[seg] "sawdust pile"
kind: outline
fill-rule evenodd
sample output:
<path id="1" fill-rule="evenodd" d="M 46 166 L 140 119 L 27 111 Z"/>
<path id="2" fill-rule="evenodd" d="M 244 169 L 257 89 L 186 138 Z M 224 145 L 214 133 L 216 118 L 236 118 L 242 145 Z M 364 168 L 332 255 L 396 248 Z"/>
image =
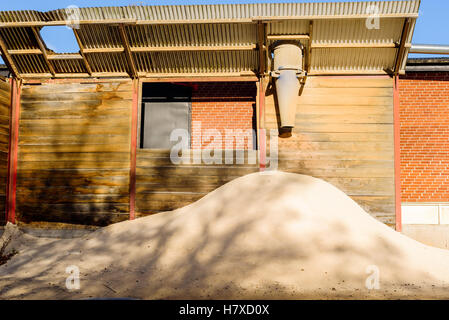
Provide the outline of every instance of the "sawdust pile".
<path id="1" fill-rule="evenodd" d="M 373 218 L 341 191 L 324 181 L 308 176 L 277 172 L 268 174 L 252 174 L 237 179 L 221 187 L 195 203 L 184 208 L 110 226 L 99 230 L 83 238 L 66 240 L 40 239 L 25 235 L 12 226 L 8 226 L 3 237 L 15 234 L 9 248 L 20 252 L 0 268 L 0 298 L 39 298 L 68 299 L 116 297 L 178 299 L 212 298 L 219 299 L 382 298 L 449 298 L 449 251 L 425 246 L 394 231 Z M 80 272 L 80 290 L 66 289 L 67 270 L 68 266 L 77 266 Z M 376 278 L 380 286 L 376 290 Z"/>

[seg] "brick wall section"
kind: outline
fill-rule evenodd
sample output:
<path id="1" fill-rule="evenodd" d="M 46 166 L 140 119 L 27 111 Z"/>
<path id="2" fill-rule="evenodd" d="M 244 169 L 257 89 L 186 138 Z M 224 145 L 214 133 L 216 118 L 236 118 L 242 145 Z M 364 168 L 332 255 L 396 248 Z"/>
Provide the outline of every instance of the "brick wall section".
<path id="1" fill-rule="evenodd" d="M 254 82 L 206 82 L 192 84 L 193 89 L 192 96 L 192 149 L 209 149 L 216 148 L 225 149 L 225 138 L 226 130 L 241 130 L 241 132 L 234 132 L 245 142 L 236 144 L 236 139 L 228 136 L 229 144 L 235 149 L 253 149 L 253 139 L 246 139 L 245 135 L 249 133 L 248 130 L 255 128 L 255 107 L 257 90 Z M 217 130 L 222 136 L 221 142 L 216 138 L 207 138 L 208 134 L 214 133 L 210 130 Z"/>
<path id="2" fill-rule="evenodd" d="M 449 202 L 449 72 L 435 73 L 414 72 L 401 77 L 399 82 L 400 98 L 400 110 L 401 132 L 400 136 L 401 156 L 401 180 L 402 202 Z"/>

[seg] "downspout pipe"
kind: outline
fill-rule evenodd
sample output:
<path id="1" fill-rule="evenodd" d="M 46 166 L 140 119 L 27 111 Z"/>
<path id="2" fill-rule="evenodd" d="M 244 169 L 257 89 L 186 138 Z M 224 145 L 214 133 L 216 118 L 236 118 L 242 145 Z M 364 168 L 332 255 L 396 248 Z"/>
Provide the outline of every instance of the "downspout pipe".
<path id="1" fill-rule="evenodd" d="M 449 45 L 438 45 L 418 44 L 413 44 L 410 49 L 409 53 L 422 54 L 436 54 L 449 55 Z"/>
<path id="2" fill-rule="evenodd" d="M 303 47 L 299 42 L 293 41 L 278 41 L 273 44 L 273 67 L 274 71 L 271 71 L 270 74 L 275 83 L 277 98 L 279 109 L 281 128 L 293 128 L 295 125 L 297 100 L 300 87 L 300 78 L 305 77 L 306 73 L 302 70 L 303 60 Z"/>

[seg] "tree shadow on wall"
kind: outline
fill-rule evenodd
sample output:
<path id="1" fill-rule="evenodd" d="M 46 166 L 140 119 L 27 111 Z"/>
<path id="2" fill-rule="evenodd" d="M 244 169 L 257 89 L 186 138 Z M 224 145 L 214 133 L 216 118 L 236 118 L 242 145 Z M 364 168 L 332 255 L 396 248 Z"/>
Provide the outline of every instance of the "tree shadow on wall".
<path id="1" fill-rule="evenodd" d="M 17 201 L 18 221 L 23 224 L 44 225 L 48 223 L 60 223 L 103 226 L 112 223 L 128 219 L 129 205 L 128 186 L 129 172 L 129 133 L 125 133 L 126 125 L 122 119 L 127 120 L 131 107 L 131 98 L 126 98 L 123 91 L 129 87 L 122 83 L 100 84 L 50 84 L 54 89 L 50 92 L 44 88 L 43 93 L 36 87 L 31 87 L 29 95 L 25 87 L 22 102 L 21 121 L 26 120 L 19 136 L 19 157 L 17 187 Z M 115 127 L 120 133 L 114 132 Z M 127 149 L 121 150 L 122 145 Z"/>

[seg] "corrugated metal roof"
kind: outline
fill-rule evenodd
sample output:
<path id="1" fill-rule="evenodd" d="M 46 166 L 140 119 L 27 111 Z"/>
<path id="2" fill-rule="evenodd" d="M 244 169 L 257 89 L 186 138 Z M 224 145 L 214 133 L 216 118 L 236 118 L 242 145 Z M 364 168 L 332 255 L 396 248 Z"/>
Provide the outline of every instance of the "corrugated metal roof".
<path id="1" fill-rule="evenodd" d="M 365 72 L 369 73 L 372 71 L 387 70 L 392 68 L 392 63 L 395 59 L 397 50 L 393 49 L 383 48 L 369 49 L 371 48 L 353 48 L 349 49 L 345 48 L 333 48 L 331 49 L 324 49 L 314 50 L 312 57 L 312 72 L 326 72 L 330 73 L 347 72 L 353 71 L 358 72 Z"/>
<path id="2" fill-rule="evenodd" d="M 417 14 L 420 0 L 409 0 L 407 1 L 383 1 L 316 3 L 263 3 L 251 4 L 195 5 L 153 6 L 102 7 L 84 8 L 79 9 L 79 20 L 118 20 L 122 19 L 131 20 L 151 20 L 168 22 L 173 21 L 210 20 L 239 20 L 260 17 L 270 18 L 277 17 L 295 17 L 306 18 L 310 16 L 345 16 L 366 15 L 368 6 L 378 6 L 380 15 L 397 14 Z M 38 22 L 65 21 L 69 18 L 70 12 L 64 8 L 47 12 L 41 12 L 28 10 L 24 11 L 6 11 L 0 12 L 0 22 Z"/>
<path id="3" fill-rule="evenodd" d="M 31 49 L 38 49 L 39 47 L 33 34 L 29 28 L 23 28 L 20 27 L 16 28 L 0 28 L 0 35 L 4 41 L 9 50 Z"/>
<path id="4" fill-rule="evenodd" d="M 310 16 L 345 16 L 366 15 L 368 6 L 378 6 L 380 15 L 395 14 L 417 14 L 420 0 L 411 0 L 409 1 L 378 1 L 356 2 L 312 3 L 265 3 L 251 4 L 195 5 L 155 6 L 137 6 L 119 7 L 85 8 L 80 8 L 80 20 L 111 20 L 120 19 L 153 20 L 166 22 L 171 21 L 214 20 L 240 20 L 252 19 L 258 17 L 262 18 L 285 17 L 297 17 L 306 18 Z M 59 10 L 51 11 L 47 13 L 49 20 L 58 20 L 63 21 L 67 19 L 67 10 Z"/>
<path id="5" fill-rule="evenodd" d="M 342 44 L 346 43 L 369 44 L 381 44 L 392 43 L 400 41 L 401 34 L 404 21 L 401 19 L 386 18 L 381 20 L 379 29 L 368 29 L 366 26 L 366 19 L 336 20 L 322 20 L 316 21 L 314 25 L 313 44 Z"/>
<path id="6" fill-rule="evenodd" d="M 180 24 L 176 25 L 159 25 L 129 26 L 127 28 L 131 47 L 148 47 L 152 46 L 156 47 L 173 46 L 242 46 L 254 44 L 257 34 L 257 26 L 254 24 Z"/>
<path id="7" fill-rule="evenodd" d="M 139 72 L 152 73 L 156 74 L 161 73 L 229 73 L 250 72 L 258 69 L 258 55 L 256 51 L 241 51 L 219 52 L 165 52 L 137 53 L 137 59 Z"/>
<path id="8" fill-rule="evenodd" d="M 289 36 L 300 35 L 307 52 L 311 47 L 311 59 L 310 72 L 335 74 L 353 72 L 381 73 L 385 70 L 393 70 L 399 50 L 396 46 L 400 43 L 405 20 L 409 17 L 413 31 L 420 0 L 382 1 L 327 3 L 295 3 L 167 6 L 146 6 L 83 8 L 79 9 L 80 29 L 76 29 L 81 49 L 80 54 L 62 57 L 47 49 L 43 55 L 32 28 L 40 29 L 44 25 L 64 24 L 68 13 L 63 9 L 47 12 L 28 11 L 0 12 L 0 45 L 5 60 L 12 63 L 20 76 L 66 76 L 70 74 L 98 76 L 116 76 L 129 74 L 133 76 L 148 76 L 152 74 L 207 73 L 259 73 L 260 49 L 264 51 L 275 40 L 268 40 L 266 36 Z M 376 5 L 380 18 L 380 29 L 368 29 L 366 25 L 367 9 Z M 264 39 L 258 40 L 258 27 L 262 24 L 264 28 Z M 413 32 L 408 32 L 406 43 L 410 43 Z M 404 55 L 403 59 L 402 69 L 406 68 Z M 312 29 L 311 40 L 306 38 Z M 261 41 L 265 46 L 258 48 Z"/>

